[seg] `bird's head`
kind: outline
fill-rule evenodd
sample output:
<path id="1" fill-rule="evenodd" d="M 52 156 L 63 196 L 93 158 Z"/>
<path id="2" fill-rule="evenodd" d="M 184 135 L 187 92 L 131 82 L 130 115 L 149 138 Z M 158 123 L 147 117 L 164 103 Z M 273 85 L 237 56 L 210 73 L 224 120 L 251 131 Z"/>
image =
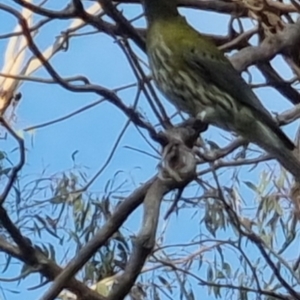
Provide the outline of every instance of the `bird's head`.
<path id="1" fill-rule="evenodd" d="M 146 18 L 148 22 L 152 22 L 154 20 L 158 18 L 164 18 L 173 17 L 178 15 L 177 6 L 177 1 L 175 0 L 142 0 L 142 2 L 144 9 Z"/>

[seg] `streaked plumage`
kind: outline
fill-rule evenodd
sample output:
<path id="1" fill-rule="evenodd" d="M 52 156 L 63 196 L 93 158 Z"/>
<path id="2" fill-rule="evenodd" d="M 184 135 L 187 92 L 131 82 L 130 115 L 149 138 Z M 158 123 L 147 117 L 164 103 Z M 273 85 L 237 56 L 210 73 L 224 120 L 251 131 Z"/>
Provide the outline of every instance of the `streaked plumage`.
<path id="1" fill-rule="evenodd" d="M 227 130 L 236 132 L 251 142 L 255 143 L 270 153 L 276 156 L 281 163 L 289 170 L 291 165 L 300 164 L 291 152 L 295 146 L 274 121 L 269 113 L 263 106 L 252 90 L 219 49 L 209 40 L 201 35 L 189 25 L 183 17 L 178 14 L 175 0 L 144 0 L 145 13 L 148 22 L 147 45 L 147 51 L 150 65 L 156 85 L 166 97 L 170 101 L 179 109 L 206 122 Z M 300 170 L 294 175 L 300 178 Z"/>

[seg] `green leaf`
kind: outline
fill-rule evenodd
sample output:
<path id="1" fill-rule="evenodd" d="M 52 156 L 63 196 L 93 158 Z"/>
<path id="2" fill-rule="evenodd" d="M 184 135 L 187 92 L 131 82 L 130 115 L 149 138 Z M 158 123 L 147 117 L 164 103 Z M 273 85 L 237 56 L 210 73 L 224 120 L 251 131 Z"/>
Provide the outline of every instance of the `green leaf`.
<path id="1" fill-rule="evenodd" d="M 0 152 L 0 160 L 2 160 L 6 158 L 6 156 L 5 152 L 1 151 Z"/>
<path id="2" fill-rule="evenodd" d="M 209 281 L 209 282 L 213 281 L 213 271 L 211 266 L 209 264 L 207 272 L 207 281 Z"/>
<path id="3" fill-rule="evenodd" d="M 224 262 L 222 266 L 224 271 L 225 271 L 225 272 L 227 276 L 227 277 L 231 277 L 231 268 L 229 264 L 225 262 Z"/>
<path id="4" fill-rule="evenodd" d="M 223 275 L 223 271 L 222 273 L 219 269 L 216 274 L 216 278 L 219 279 L 225 279 L 226 278 L 224 274 Z"/>
<path id="5" fill-rule="evenodd" d="M 220 288 L 219 286 L 214 286 L 213 289 L 214 294 L 216 298 L 217 298 L 221 297 Z"/>
<path id="6" fill-rule="evenodd" d="M 258 191 L 258 189 L 256 185 L 249 181 L 244 181 L 244 184 L 248 185 L 246 186 L 248 187 L 252 190 L 257 193 Z"/>

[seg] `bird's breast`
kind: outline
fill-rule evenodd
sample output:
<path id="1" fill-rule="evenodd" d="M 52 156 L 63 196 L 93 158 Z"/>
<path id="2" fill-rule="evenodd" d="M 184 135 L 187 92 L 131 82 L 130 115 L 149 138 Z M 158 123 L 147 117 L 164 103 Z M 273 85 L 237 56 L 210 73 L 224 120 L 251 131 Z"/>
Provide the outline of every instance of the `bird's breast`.
<path id="1" fill-rule="evenodd" d="M 182 64 L 180 54 L 167 45 L 162 38 L 157 37 L 156 42 L 152 46 L 150 51 L 148 51 L 150 67 L 153 75 L 154 81 L 159 90 L 165 95 L 167 99 L 180 109 L 192 115 L 195 111 L 195 102 L 188 99 L 198 98 L 197 91 L 197 86 L 199 86 L 199 80 L 197 81 L 193 76 L 189 76 L 184 70 L 184 65 Z"/>
<path id="2" fill-rule="evenodd" d="M 235 117 L 241 108 L 237 106 L 238 102 L 233 100 L 231 96 L 220 89 L 209 80 L 200 71 L 196 71 L 187 64 L 179 50 L 181 49 L 175 49 L 168 45 L 162 37 L 158 35 L 151 45 L 148 49 L 149 62 L 155 83 L 158 88 L 166 97 L 173 104 L 179 109 L 193 116 L 197 116 L 201 112 L 205 110 L 210 111 L 206 115 L 205 121 L 231 131 L 231 124 L 235 122 Z M 181 47 L 179 42 L 178 47 Z"/>

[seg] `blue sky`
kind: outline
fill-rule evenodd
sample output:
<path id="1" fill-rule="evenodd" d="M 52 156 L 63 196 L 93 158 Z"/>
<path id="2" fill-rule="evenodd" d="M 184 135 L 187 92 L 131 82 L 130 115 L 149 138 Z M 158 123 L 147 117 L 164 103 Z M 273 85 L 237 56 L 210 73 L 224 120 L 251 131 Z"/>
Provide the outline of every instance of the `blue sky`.
<path id="1" fill-rule="evenodd" d="M 127 120 L 123 113 L 107 102 L 105 102 L 89 110 L 65 121 L 37 130 L 33 133 L 24 133 L 27 150 L 26 164 L 21 175 L 29 174 L 33 177 L 46 169 L 46 174 L 54 174 L 73 167 L 72 154 L 76 150 L 76 164 L 85 167 L 89 179 L 101 168 L 109 155 L 116 139 Z M 125 57 L 112 39 L 101 33 L 96 35 L 78 37 L 71 39 L 68 51 L 59 53 L 50 62 L 62 76 L 85 75 L 92 82 L 112 89 L 134 82 L 135 78 Z M 87 104 L 99 100 L 98 96 L 91 94 L 78 94 L 67 91 L 57 85 L 25 82 L 20 89 L 22 99 L 17 111 L 17 119 L 14 126 L 18 132 L 30 126 L 39 124 L 65 115 Z M 158 160 L 127 148 L 129 146 L 156 155 L 139 134 L 135 127 L 131 124 L 122 139 L 118 149 L 109 165 L 91 187 L 91 192 L 101 195 L 108 180 L 121 170 L 118 180 L 128 179 L 128 188 L 133 190 L 156 173 Z M 202 210 L 182 209 L 178 215 L 174 214 L 170 218 L 166 235 L 165 244 L 186 243 L 200 233 L 205 231 L 199 221 L 202 217 Z M 186 9 L 182 11 L 193 25 L 203 32 L 217 34 L 226 34 L 228 17 Z M 18 287 L 14 284 L 0 283 L 7 298 L 11 300 L 20 299 L 35 299 L 42 294 L 42 289 L 27 292 L 26 287 L 37 285 L 38 276 L 33 276 L 21 282 Z M 56 36 L 69 25 L 67 21 L 56 21 L 41 29 L 36 39 L 41 51 L 54 42 Z M 283 101 L 279 94 L 268 88 L 263 88 L 256 92 L 265 105 L 272 111 L 280 112 L 292 106 L 287 101 Z M 0 11 L 1 28 L 0 35 L 11 32 L 17 21 L 7 13 Z M 134 233 L 138 232 L 141 219 L 140 208 L 125 224 L 126 228 Z M 242 180 L 258 182 L 261 166 L 250 173 L 246 167 L 240 174 Z M 138 103 L 138 110 L 154 123 L 157 123 L 144 99 Z M 126 104 L 133 104 L 136 88 L 121 92 L 119 95 Z M 220 131 L 210 128 L 205 137 L 223 144 L 224 140 Z M 133 5 L 122 6 L 127 16 L 135 17 L 141 9 Z M 282 76 L 291 77 L 290 71 L 284 67 L 280 59 L 274 59 L 274 65 L 278 66 Z M 1 145 L 9 154 L 16 145 L 5 140 L 0 140 Z M 8 40 L 0 40 L 0 67 L 3 63 L 3 56 Z M 10 268 L 8 272 L 0 276 L 10 278 L 18 275 L 18 266 Z M 253 200 L 255 195 L 244 186 L 240 190 L 245 198 Z M 254 82 L 260 82 L 262 78 L 258 71 L 251 67 Z M 292 138 L 296 129 L 296 125 L 290 125 L 285 130 Z M 33 75 L 50 78 L 45 70 L 41 69 Z M 230 182 L 228 174 L 233 172 L 229 171 L 221 177 L 224 185 Z M 214 298 L 207 296 L 205 290 L 197 287 L 204 300 Z M 48 5 L 52 8 L 57 8 L 57 0 L 51 0 Z M 10 293 L 5 289 L 18 290 L 23 295 Z M 235 263 L 237 258 L 229 252 L 230 262 Z M 173 111 L 172 106 L 164 100 L 169 112 Z M 4 0 L 5 4 L 13 5 L 11 0 Z M 168 204 L 163 206 L 163 212 L 170 206 Z M 143 25 L 145 21 L 139 21 L 138 25 Z M 251 248 L 255 258 L 256 251 Z M 219 237 L 226 238 L 225 233 Z M 153 144 L 158 151 L 158 146 Z"/>

